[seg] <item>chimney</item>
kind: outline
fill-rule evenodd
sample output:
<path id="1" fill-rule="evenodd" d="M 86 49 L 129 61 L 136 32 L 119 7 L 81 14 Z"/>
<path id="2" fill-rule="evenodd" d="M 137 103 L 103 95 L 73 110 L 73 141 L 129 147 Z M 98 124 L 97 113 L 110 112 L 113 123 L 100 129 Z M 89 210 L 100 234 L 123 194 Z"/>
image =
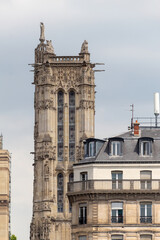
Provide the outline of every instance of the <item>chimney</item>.
<path id="1" fill-rule="evenodd" d="M 138 123 L 137 119 L 136 122 L 134 124 L 134 136 L 139 136 L 139 127 L 140 123 Z"/>

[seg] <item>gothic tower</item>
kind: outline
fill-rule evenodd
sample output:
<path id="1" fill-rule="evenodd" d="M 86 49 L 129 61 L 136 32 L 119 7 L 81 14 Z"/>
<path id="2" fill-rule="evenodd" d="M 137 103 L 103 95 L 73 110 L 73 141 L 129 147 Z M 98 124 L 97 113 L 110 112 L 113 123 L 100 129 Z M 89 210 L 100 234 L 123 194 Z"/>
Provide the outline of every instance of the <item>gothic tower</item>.
<path id="1" fill-rule="evenodd" d="M 95 64 L 90 63 L 90 55 L 88 51 L 88 45 L 87 40 L 83 42 L 79 56 L 56 56 L 51 41 L 45 40 L 44 29 L 43 22 L 40 26 L 41 31 L 39 44 L 35 50 L 34 78 L 35 90 L 34 102 L 35 114 L 34 141 L 35 145 L 34 158 L 34 183 L 33 206 L 33 216 L 31 225 L 30 240 L 71 240 L 71 234 L 70 228 L 71 220 L 71 216 L 72 206 L 70 206 L 67 196 L 67 183 L 73 180 L 72 164 L 83 159 L 83 140 L 89 137 L 94 137 L 95 94 L 94 71 Z"/>

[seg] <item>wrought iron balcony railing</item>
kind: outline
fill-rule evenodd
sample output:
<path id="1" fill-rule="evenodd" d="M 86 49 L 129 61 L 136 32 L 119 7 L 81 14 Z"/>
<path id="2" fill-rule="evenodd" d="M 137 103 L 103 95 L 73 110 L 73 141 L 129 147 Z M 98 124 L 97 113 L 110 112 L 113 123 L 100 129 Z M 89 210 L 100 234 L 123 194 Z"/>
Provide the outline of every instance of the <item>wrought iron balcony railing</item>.
<path id="1" fill-rule="evenodd" d="M 79 224 L 87 224 L 87 217 L 79 217 Z"/>
<path id="2" fill-rule="evenodd" d="M 140 218 L 140 222 L 143 223 L 152 223 L 152 216 L 141 216 Z"/>
<path id="3" fill-rule="evenodd" d="M 114 223 L 123 223 L 123 216 L 112 216 L 111 218 L 111 222 Z"/>
<path id="4" fill-rule="evenodd" d="M 83 191 L 99 190 L 110 191 L 115 191 L 113 192 L 119 191 L 119 192 L 123 190 L 124 191 L 130 190 L 131 191 L 142 191 L 140 192 L 159 191 L 160 189 L 160 179 L 156 180 L 147 180 L 147 181 L 144 185 L 145 180 L 90 180 L 84 181 L 72 182 L 68 183 L 68 191 L 69 193 Z"/>

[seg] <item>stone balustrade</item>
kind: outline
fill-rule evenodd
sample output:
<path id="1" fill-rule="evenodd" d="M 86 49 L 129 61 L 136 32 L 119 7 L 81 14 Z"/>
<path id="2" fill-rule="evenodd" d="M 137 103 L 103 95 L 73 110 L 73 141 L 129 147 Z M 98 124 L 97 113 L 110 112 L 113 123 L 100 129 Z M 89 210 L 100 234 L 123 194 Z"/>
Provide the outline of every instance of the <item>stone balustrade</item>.
<path id="1" fill-rule="evenodd" d="M 80 191 L 84 192 L 85 191 L 93 191 L 91 190 L 98 191 L 111 191 L 115 192 L 126 191 L 139 191 L 139 190 L 143 192 L 143 191 L 147 192 L 154 191 L 159 191 L 160 189 L 160 181 L 159 179 L 157 180 L 92 180 L 84 181 L 72 182 L 68 183 L 68 193 L 80 192 Z"/>

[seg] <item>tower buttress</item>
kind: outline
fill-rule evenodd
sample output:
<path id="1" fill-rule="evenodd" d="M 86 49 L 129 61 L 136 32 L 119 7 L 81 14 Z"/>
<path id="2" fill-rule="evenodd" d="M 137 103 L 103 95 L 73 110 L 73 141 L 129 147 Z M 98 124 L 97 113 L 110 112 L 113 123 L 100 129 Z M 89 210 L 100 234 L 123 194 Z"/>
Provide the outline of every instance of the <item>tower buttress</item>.
<path id="1" fill-rule="evenodd" d="M 83 140 L 89 137 L 94 137 L 95 92 L 94 73 L 93 69 L 95 65 L 90 62 L 90 54 L 88 51 L 88 42 L 84 41 L 81 48 L 81 51 L 78 56 L 56 56 L 51 41 L 45 40 L 44 25 L 42 22 L 40 26 L 41 31 L 40 36 L 40 42 L 35 51 L 34 77 L 35 91 L 34 105 L 35 113 L 34 139 L 35 147 L 34 172 L 33 214 L 30 237 L 31 240 L 49 240 L 53 239 L 66 240 L 71 240 L 71 234 L 70 228 L 71 220 L 71 208 L 67 196 L 67 182 L 73 180 L 73 173 L 72 169 L 73 163 L 80 161 L 83 157 Z"/>

